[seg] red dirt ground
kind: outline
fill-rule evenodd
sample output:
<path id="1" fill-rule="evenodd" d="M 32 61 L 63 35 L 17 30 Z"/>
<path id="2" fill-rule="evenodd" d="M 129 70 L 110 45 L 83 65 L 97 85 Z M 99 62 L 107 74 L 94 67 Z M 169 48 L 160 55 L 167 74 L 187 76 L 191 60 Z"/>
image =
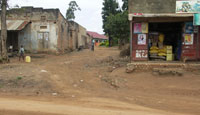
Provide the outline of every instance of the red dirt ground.
<path id="1" fill-rule="evenodd" d="M 94 52 L 87 50 L 80 51 L 58 56 L 40 54 L 32 58 L 32 63 L 18 62 L 18 58 L 13 58 L 9 64 L 0 65 L 0 115 L 81 115 L 134 115 L 132 114 L 141 115 L 177 115 L 182 114 L 187 115 L 200 115 L 200 71 L 195 71 L 191 72 L 187 71 L 183 71 L 183 76 L 172 76 L 168 75 L 164 76 L 156 76 L 150 71 L 140 71 L 127 74 L 125 71 L 127 59 L 122 59 L 118 57 L 120 51 L 115 48 L 96 48 Z"/>

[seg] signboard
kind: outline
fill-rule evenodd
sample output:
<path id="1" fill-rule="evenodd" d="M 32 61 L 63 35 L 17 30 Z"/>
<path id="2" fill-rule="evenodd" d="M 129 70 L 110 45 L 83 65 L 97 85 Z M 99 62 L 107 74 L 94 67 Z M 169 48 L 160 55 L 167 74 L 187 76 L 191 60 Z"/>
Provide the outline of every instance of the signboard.
<path id="1" fill-rule="evenodd" d="M 195 31 L 194 30 L 193 22 L 186 22 L 185 25 L 185 33 L 190 34 L 191 34 Z"/>
<path id="2" fill-rule="evenodd" d="M 200 0 L 178 0 L 180 1 L 176 1 L 176 13 L 200 13 Z"/>
<path id="3" fill-rule="evenodd" d="M 144 23 L 146 22 L 142 23 L 134 23 L 134 33 L 138 33 L 136 34 L 143 33 L 148 33 L 148 23 Z"/>
<path id="4" fill-rule="evenodd" d="M 143 24 L 142 22 L 142 33 L 148 33 L 148 23 L 144 22 Z"/>
<path id="5" fill-rule="evenodd" d="M 193 45 L 193 43 L 194 35 L 192 34 L 184 34 L 184 39 L 185 45 Z"/>
<path id="6" fill-rule="evenodd" d="M 146 45 L 146 34 L 138 34 L 138 45 Z"/>
<path id="7" fill-rule="evenodd" d="M 134 33 L 142 33 L 142 23 L 134 23 Z"/>
<path id="8" fill-rule="evenodd" d="M 194 21 L 193 21 L 195 26 L 199 26 L 200 24 L 200 13 L 195 13 L 194 16 Z"/>

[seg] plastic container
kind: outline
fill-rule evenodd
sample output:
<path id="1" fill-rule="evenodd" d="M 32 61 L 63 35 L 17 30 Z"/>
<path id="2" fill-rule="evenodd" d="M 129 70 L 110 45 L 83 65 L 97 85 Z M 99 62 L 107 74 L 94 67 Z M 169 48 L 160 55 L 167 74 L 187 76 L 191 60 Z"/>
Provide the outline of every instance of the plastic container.
<path id="1" fill-rule="evenodd" d="M 31 61 L 31 57 L 30 56 L 26 56 L 25 58 L 25 62 L 28 63 L 32 62 Z"/>

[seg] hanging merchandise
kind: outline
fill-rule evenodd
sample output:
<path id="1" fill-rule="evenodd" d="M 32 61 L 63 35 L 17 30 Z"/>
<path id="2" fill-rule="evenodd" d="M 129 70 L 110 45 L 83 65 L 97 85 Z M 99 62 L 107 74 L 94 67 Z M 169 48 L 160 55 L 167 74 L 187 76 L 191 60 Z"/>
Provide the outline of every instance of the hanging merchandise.
<path id="1" fill-rule="evenodd" d="M 159 42 L 162 43 L 164 42 L 164 34 L 160 34 L 159 37 Z"/>

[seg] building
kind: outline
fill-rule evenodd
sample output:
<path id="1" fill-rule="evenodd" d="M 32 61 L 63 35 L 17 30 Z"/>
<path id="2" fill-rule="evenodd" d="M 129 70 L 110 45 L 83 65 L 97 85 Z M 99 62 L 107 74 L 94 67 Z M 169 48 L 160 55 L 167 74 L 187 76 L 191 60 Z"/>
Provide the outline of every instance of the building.
<path id="1" fill-rule="evenodd" d="M 168 1 L 160 0 L 129 0 L 129 16 L 131 35 L 130 43 L 131 49 L 131 57 L 132 61 L 153 60 L 157 60 L 178 61 L 187 59 L 188 60 L 196 60 L 200 59 L 200 51 L 199 47 L 200 42 L 199 35 L 199 26 L 195 24 L 194 18 L 194 12 L 197 11 L 192 11 L 183 5 L 189 5 L 193 9 L 194 2 L 189 1 L 185 0 L 179 1 L 181 0 L 166 0 Z M 199 5 L 199 1 L 197 0 L 196 1 L 195 5 Z"/>
<path id="2" fill-rule="evenodd" d="M 108 37 L 104 36 L 106 35 L 99 34 L 96 32 L 87 31 L 87 33 L 92 39 L 93 40 L 95 41 L 95 45 L 97 46 L 101 43 L 106 41 L 107 39 L 108 41 Z"/>
<path id="3" fill-rule="evenodd" d="M 68 22 L 69 24 L 70 31 L 69 38 L 69 46 L 71 50 L 74 50 L 81 47 L 86 48 L 88 48 L 90 43 L 91 39 L 87 34 L 87 32 L 86 28 L 85 28 L 77 23 L 73 21 Z"/>
<path id="4" fill-rule="evenodd" d="M 71 23 L 66 20 L 59 10 L 60 9 L 48 9 L 29 7 L 21 7 L 23 8 L 19 8 L 8 10 L 7 13 L 8 13 L 7 18 L 8 38 L 7 39 L 7 47 L 12 46 L 14 51 L 17 51 L 22 44 L 27 52 L 44 52 L 63 53 L 69 50 L 73 50 L 79 46 L 77 46 L 71 49 L 72 44 L 70 44 L 73 38 L 74 39 L 76 38 L 74 37 L 70 37 L 70 35 L 75 34 L 77 34 L 73 32 L 79 32 L 77 36 L 77 42 L 81 45 L 86 45 L 78 42 L 78 41 L 82 41 L 81 35 L 86 36 L 86 29 L 80 29 L 77 25 L 78 31 L 71 31 L 70 25 Z"/>

